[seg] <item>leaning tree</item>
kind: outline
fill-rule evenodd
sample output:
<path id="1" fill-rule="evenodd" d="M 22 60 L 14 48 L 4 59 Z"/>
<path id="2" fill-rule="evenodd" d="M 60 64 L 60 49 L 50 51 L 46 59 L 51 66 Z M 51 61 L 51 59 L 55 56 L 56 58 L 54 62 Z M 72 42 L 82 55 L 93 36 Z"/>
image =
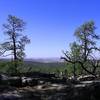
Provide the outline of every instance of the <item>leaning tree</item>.
<path id="1" fill-rule="evenodd" d="M 99 35 L 95 33 L 95 29 L 96 29 L 95 25 L 93 21 L 88 21 L 90 22 L 87 22 L 82 25 L 78 28 L 76 30 L 74 34 L 77 40 L 77 42 L 76 40 L 77 44 L 76 46 L 77 47 L 73 46 L 74 48 L 72 48 L 71 47 L 71 52 L 64 52 L 64 57 L 60 57 L 63 59 L 68 62 L 69 62 L 73 64 L 77 64 L 76 63 L 80 64 L 80 65 L 83 69 L 84 70 L 90 74 L 95 75 L 96 73 L 95 74 L 97 67 L 99 67 L 100 60 L 94 56 L 96 56 L 96 51 L 100 51 L 100 47 L 99 49 L 96 44 L 98 42 L 96 41 L 100 39 L 100 36 Z M 78 51 L 79 54 L 78 55 L 77 54 Z M 76 49 L 76 51 L 75 51 L 75 47 Z M 90 67 L 91 70 L 89 70 Z M 72 52 L 73 51 L 74 49 L 74 52 Z M 74 55 L 77 55 L 77 56 L 76 56 Z M 88 68 L 87 67 L 88 65 Z"/>
<path id="2" fill-rule="evenodd" d="M 8 40 L 7 38 L 4 43 L 1 44 L 1 50 L 4 55 L 2 56 L 5 56 L 13 55 L 13 60 L 15 69 L 17 70 L 18 65 L 18 61 L 23 59 L 25 55 L 24 49 L 25 51 L 25 45 L 28 43 L 30 43 L 30 40 L 26 37 L 28 36 L 23 36 L 22 33 L 24 31 L 25 27 L 25 23 L 22 19 L 15 17 L 17 16 L 8 15 L 7 23 L 5 24 L 3 24 L 4 34 L 6 34 L 8 36 Z M 6 52 L 6 55 L 5 54 Z"/>

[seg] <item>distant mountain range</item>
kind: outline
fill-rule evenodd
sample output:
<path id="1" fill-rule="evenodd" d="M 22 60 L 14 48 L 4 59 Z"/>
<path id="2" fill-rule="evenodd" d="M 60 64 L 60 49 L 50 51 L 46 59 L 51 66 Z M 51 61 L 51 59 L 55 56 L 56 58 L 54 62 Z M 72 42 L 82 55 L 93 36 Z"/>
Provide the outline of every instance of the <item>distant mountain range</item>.
<path id="1" fill-rule="evenodd" d="M 26 61 L 36 62 L 45 63 L 49 63 L 58 62 L 62 62 L 64 61 L 59 58 L 55 57 L 52 58 L 27 58 L 23 60 Z M 0 61 L 11 61 L 11 59 L 9 58 L 2 59 L 1 57 Z"/>
<path id="2" fill-rule="evenodd" d="M 59 62 L 64 62 L 59 58 L 56 57 L 52 58 L 29 58 L 25 59 L 25 61 L 29 61 L 38 62 L 46 63 Z"/>

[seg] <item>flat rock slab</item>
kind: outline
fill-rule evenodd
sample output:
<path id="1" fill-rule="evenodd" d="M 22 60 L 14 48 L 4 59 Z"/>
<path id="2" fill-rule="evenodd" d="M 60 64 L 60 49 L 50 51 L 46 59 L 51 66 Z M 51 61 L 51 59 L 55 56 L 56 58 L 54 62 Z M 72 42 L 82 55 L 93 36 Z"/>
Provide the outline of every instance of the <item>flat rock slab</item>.
<path id="1" fill-rule="evenodd" d="M 19 100 L 17 99 L 21 98 L 21 96 L 17 94 L 10 94 L 12 93 L 8 94 L 10 93 L 5 93 L 0 95 L 0 100 Z"/>
<path id="2" fill-rule="evenodd" d="M 37 90 L 55 90 L 53 89 L 59 90 L 63 89 L 69 86 L 61 84 L 50 84 L 48 85 L 40 85 L 33 87 Z"/>

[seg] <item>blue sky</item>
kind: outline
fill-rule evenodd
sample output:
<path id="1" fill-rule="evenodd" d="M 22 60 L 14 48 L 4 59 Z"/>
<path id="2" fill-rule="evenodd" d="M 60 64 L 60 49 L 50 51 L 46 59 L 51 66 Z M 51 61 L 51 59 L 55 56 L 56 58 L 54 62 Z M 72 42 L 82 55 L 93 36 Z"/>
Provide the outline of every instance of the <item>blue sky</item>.
<path id="1" fill-rule="evenodd" d="M 65 50 L 69 48 L 69 43 L 74 41 L 75 39 L 73 35 L 74 32 L 76 28 L 86 21 L 93 20 L 95 21 L 97 28 L 97 33 L 100 33 L 100 0 L 0 0 L 0 28 L 1 42 L 3 42 L 3 40 L 7 38 L 3 34 L 2 28 L 2 24 L 6 22 L 7 17 L 9 14 L 14 15 L 23 19 L 27 24 L 26 29 L 24 34 L 29 36 L 28 37 L 31 39 L 31 44 L 28 45 L 27 44 L 25 53 L 26 51 L 27 58 L 36 58 L 55 57 L 60 57 L 62 54 L 62 50 Z"/>

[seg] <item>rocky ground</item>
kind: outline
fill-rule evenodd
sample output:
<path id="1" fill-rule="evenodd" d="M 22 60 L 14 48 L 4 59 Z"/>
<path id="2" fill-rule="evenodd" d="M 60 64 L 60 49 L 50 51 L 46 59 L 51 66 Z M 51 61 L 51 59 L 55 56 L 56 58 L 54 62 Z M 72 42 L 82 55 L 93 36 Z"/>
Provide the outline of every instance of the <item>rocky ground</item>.
<path id="1" fill-rule="evenodd" d="M 45 82 L 42 80 L 38 80 L 38 84 L 36 81 L 36 79 L 35 78 L 35 82 L 34 86 L 33 84 L 28 84 L 28 82 L 31 82 L 31 78 L 27 77 L 29 78 L 24 77 L 23 80 L 24 83 L 26 79 L 27 80 L 27 84 L 21 85 L 19 83 L 19 87 L 18 85 L 13 86 L 15 85 L 13 84 L 14 85 L 10 84 L 6 79 L 7 84 L 1 84 L 0 87 L 0 100 L 100 100 L 100 80 L 98 79 L 92 80 L 92 78 L 89 78 L 90 77 L 89 75 L 88 79 L 87 81 L 86 78 L 82 78 L 82 81 L 78 81 L 66 80 L 65 84 L 64 82 L 65 81 L 61 80 L 59 81 L 64 81 L 62 82 L 58 83 L 58 80 L 56 80 L 57 82 L 54 82 L 54 79 L 53 82 L 47 81 L 49 82 Z M 11 83 L 15 82 L 16 83 L 16 81 L 14 80 L 17 80 L 17 84 L 19 81 L 20 83 L 19 79 L 23 79 L 21 78 L 17 78 L 15 77 L 11 78 L 10 76 L 10 82 L 13 78 L 13 82 L 11 82 Z M 6 76 L 5 79 L 7 78 Z"/>

